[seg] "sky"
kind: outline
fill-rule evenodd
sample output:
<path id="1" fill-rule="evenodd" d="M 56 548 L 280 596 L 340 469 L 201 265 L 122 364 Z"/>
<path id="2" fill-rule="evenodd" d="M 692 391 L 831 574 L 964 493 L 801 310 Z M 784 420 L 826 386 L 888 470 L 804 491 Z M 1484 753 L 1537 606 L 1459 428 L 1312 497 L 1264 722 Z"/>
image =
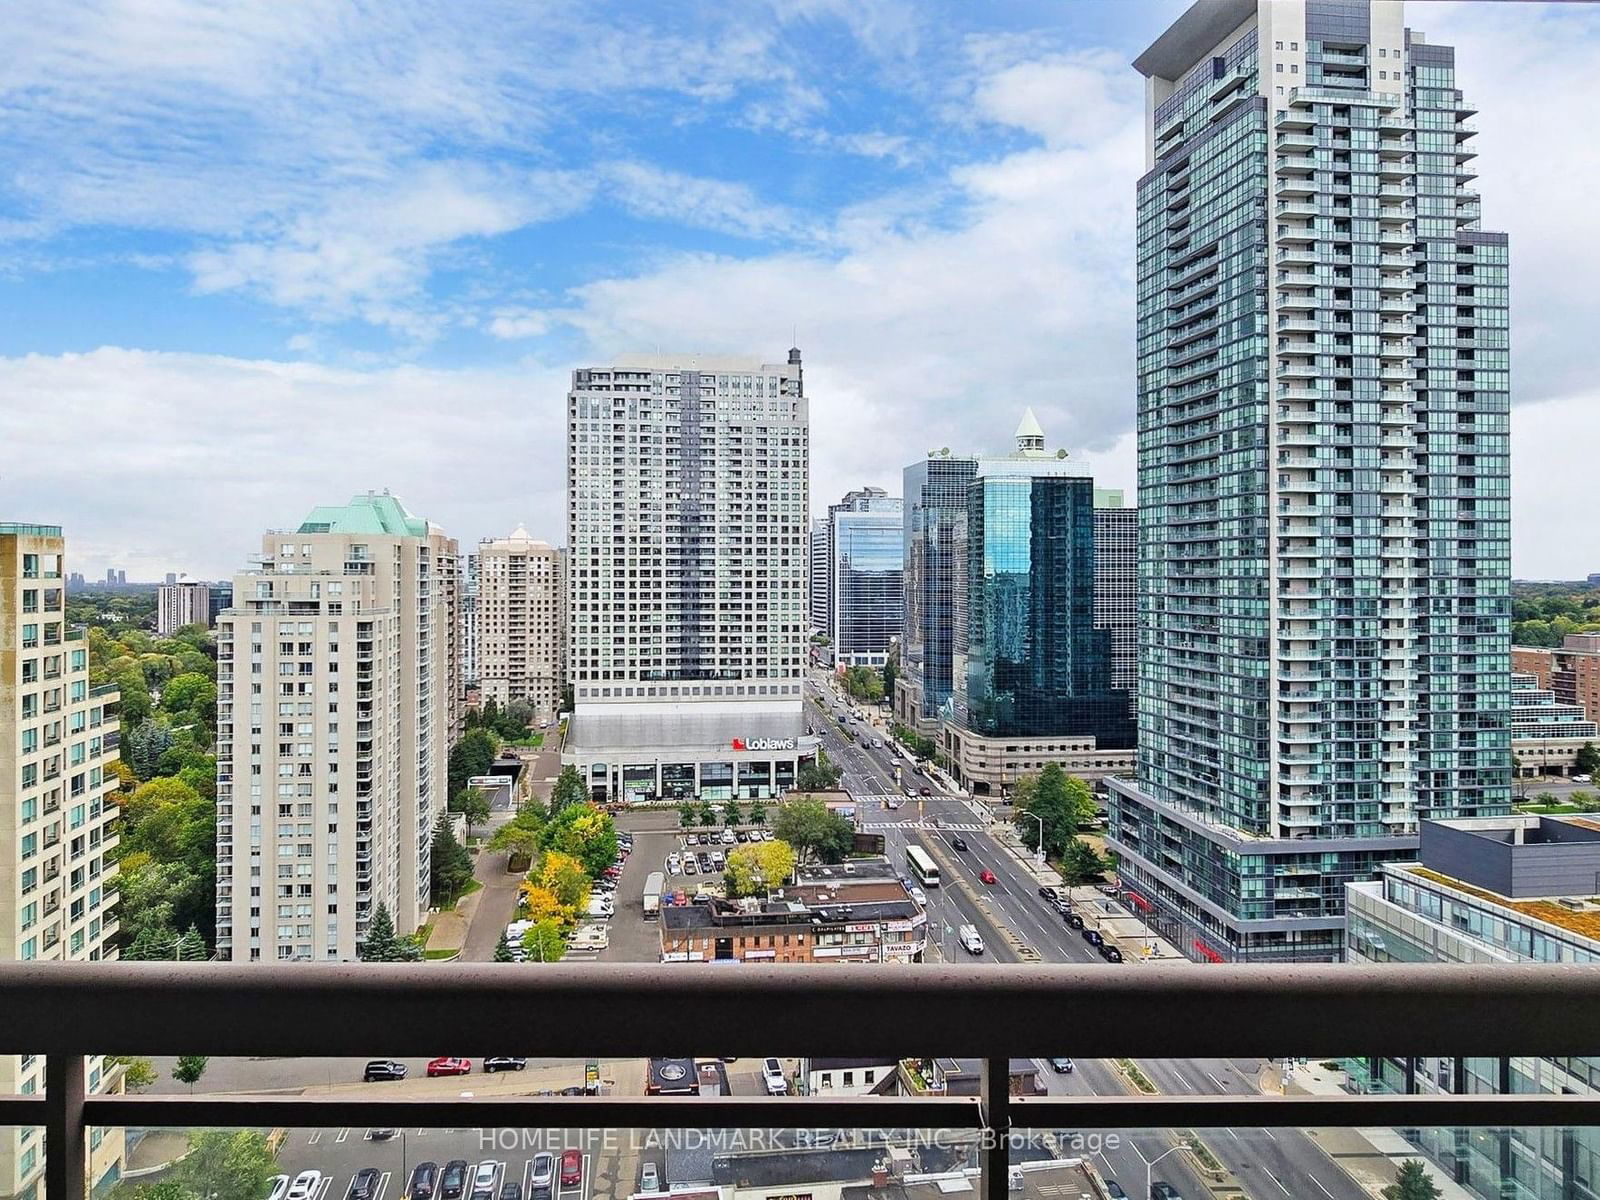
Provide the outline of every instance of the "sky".
<path id="1" fill-rule="evenodd" d="M 296 526 L 312 506 L 387 487 L 466 546 L 524 523 L 534 535 L 564 541 L 564 399 L 570 371 L 632 349 L 745 353 L 780 362 L 792 343 L 803 349 L 813 425 L 813 507 L 868 483 L 899 493 L 900 469 L 933 448 L 1003 449 L 1025 407 L 1107 487 L 1134 485 L 1133 196 L 1142 165 L 1141 80 L 1128 64 L 1185 6 L 1172 0 L 634 0 L 628 3 L 201 0 L 12 0 L 0 10 L 0 518 L 65 525 L 72 567 L 92 577 L 112 563 L 145 580 L 172 570 L 219 578 L 244 568 L 265 529 Z M 1600 6 L 1440 2 L 1409 5 L 1409 24 L 1458 48 L 1458 80 L 1476 105 L 1484 227 L 1509 231 L 1512 249 L 1514 570 L 1523 577 L 1579 578 L 1600 567 L 1589 480 L 1600 428 L 1595 362 L 1600 246 L 1591 218 L 1600 178 L 1586 88 L 1600 72 Z"/>

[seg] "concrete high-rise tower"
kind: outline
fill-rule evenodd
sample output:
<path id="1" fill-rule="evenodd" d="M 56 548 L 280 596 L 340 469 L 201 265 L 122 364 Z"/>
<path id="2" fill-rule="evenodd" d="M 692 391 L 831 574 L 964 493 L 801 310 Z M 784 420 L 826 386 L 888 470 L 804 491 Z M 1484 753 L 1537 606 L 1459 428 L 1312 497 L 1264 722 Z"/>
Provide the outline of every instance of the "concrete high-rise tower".
<path id="1" fill-rule="evenodd" d="M 531 705 L 540 719 L 552 719 L 559 710 L 566 676 L 565 552 L 534 538 L 521 526 L 506 537 L 480 541 L 477 556 L 477 679 L 483 698 L 503 706 L 519 698 Z"/>
<path id="2" fill-rule="evenodd" d="M 1383 860 L 1415 852 L 1417 818 L 1502 814 L 1510 803 L 1507 237 L 1480 228 L 1468 104 L 1456 87 L 1454 51 L 1406 28 L 1398 0 L 1206 0 L 1193 6 L 1135 62 L 1146 81 L 1147 172 L 1138 183 L 1138 394 L 1141 560 L 1140 739 L 1137 783 L 1114 783 L 1110 844 L 1121 854 L 1121 877 L 1194 957 L 1248 961 L 1337 960 L 1346 882 L 1371 877 Z"/>

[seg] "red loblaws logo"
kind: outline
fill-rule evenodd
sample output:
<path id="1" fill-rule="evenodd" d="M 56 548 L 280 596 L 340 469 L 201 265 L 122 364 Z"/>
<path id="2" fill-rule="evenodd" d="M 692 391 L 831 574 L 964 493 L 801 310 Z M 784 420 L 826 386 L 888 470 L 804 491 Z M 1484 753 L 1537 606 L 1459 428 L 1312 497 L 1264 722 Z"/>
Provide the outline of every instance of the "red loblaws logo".
<path id="1" fill-rule="evenodd" d="M 745 740 L 740 738 L 734 738 L 731 743 L 733 751 L 743 751 L 747 750 L 747 746 Z"/>

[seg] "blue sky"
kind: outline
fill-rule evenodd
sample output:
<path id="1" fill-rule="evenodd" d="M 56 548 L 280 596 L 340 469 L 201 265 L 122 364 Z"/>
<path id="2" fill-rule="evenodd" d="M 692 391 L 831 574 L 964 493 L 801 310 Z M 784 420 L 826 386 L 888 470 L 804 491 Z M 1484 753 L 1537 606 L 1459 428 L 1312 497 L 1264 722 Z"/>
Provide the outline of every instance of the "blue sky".
<path id="1" fill-rule="evenodd" d="M 1111 486 L 1132 485 L 1132 193 L 1142 163 L 1141 82 L 1127 64 L 1184 6 L 1167 0 L 968 3 L 888 0 L 621 4 L 198 3 L 193 0 L 115 0 L 69 5 L 23 2 L 0 15 L 0 389 L 0 517 L 65 523 L 82 567 L 223 574 L 241 566 L 261 533 L 359 488 L 388 486 L 467 544 L 520 523 L 557 542 L 562 536 L 561 397 L 572 365 L 651 347 L 780 354 L 798 338 L 813 399 L 815 505 L 864 482 L 898 488 L 899 468 L 935 446 L 1003 445 L 1024 404 Z M 1580 92 L 1600 66 L 1600 18 L 1586 6 L 1411 4 L 1410 23 L 1460 47 L 1460 80 L 1479 105 L 1485 224 L 1513 235 L 1518 571 L 1567 577 L 1600 568 L 1580 483 L 1600 420 L 1589 363 L 1600 252 L 1587 229 L 1596 168 Z"/>

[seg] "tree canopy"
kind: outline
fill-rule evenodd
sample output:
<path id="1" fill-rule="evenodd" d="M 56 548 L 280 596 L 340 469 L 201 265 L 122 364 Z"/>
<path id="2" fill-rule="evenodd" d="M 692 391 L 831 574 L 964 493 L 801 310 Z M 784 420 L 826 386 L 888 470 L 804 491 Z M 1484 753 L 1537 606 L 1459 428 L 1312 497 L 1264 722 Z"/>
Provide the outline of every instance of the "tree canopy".
<path id="1" fill-rule="evenodd" d="M 1015 786 L 1013 793 L 1019 835 L 1029 848 L 1037 848 L 1042 821 L 1045 852 L 1051 857 L 1060 858 L 1075 838 L 1081 825 L 1095 818 L 1096 808 L 1092 792 L 1084 781 L 1070 776 L 1057 764 L 1048 764 L 1038 775 L 1022 777 Z"/>
<path id="2" fill-rule="evenodd" d="M 451 902 L 462 893 L 473 877 L 473 861 L 471 855 L 456 838 L 446 814 L 441 814 L 436 824 L 430 854 L 430 896 L 435 905 Z"/>
<path id="3" fill-rule="evenodd" d="M 793 849 L 783 840 L 771 840 L 736 846 L 727 856 L 725 876 L 725 884 L 729 898 L 765 895 L 768 891 L 782 886 L 795 870 L 795 855 Z"/>
<path id="4" fill-rule="evenodd" d="M 552 815 L 558 815 L 568 807 L 586 803 L 589 799 L 589 793 L 581 775 L 575 766 L 569 764 L 562 769 L 551 794 L 550 809 Z"/>
<path id="5" fill-rule="evenodd" d="M 842 778 L 843 771 L 830 760 L 825 750 L 819 747 L 814 762 L 803 762 L 797 773 L 796 784 L 797 790 L 804 792 L 831 791 L 837 789 Z"/>
<path id="6" fill-rule="evenodd" d="M 1415 1158 L 1401 1162 L 1395 1183 L 1384 1188 L 1381 1194 L 1385 1200 L 1438 1200 L 1443 1194 L 1428 1174 L 1423 1163 Z"/>
<path id="7" fill-rule="evenodd" d="M 801 864 L 814 859 L 827 863 L 841 862 L 850 852 L 854 843 L 854 828 L 849 819 L 829 809 L 823 801 L 808 795 L 785 801 L 779 807 L 772 826 L 775 838 L 790 845 Z"/>
<path id="8" fill-rule="evenodd" d="M 470 778 L 489 774 L 499 750 L 500 740 L 494 732 L 480 726 L 468 729 L 449 752 L 447 767 L 447 795 L 454 797 L 466 788 Z"/>
<path id="9" fill-rule="evenodd" d="M 191 1133 L 189 1153 L 171 1171 L 172 1180 L 192 1196 L 215 1200 L 259 1200 L 268 1193 L 270 1180 L 279 1171 L 277 1159 L 265 1135 L 256 1130 L 208 1130 Z"/>
<path id="10" fill-rule="evenodd" d="M 369 923 L 366 938 L 358 945 L 358 958 L 364 962 L 410 962 L 422 960 L 423 954 L 414 939 L 398 937 L 390 913 L 385 902 L 380 899 Z"/>

